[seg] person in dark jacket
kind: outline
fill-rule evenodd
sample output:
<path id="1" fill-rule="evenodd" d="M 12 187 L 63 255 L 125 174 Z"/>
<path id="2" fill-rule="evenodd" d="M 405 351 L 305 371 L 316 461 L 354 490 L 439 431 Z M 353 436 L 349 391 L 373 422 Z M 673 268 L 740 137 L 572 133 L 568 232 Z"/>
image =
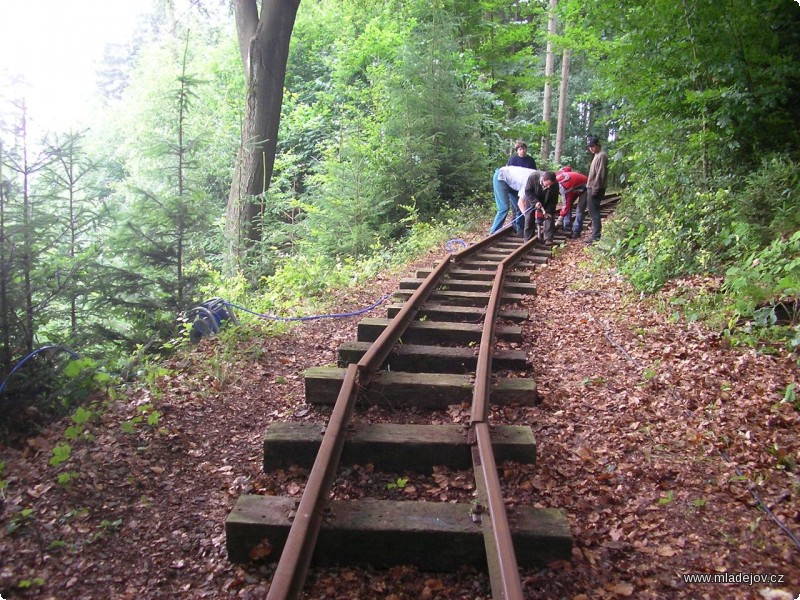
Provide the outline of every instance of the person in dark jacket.
<path id="1" fill-rule="evenodd" d="M 588 194 L 588 210 L 592 223 L 592 231 L 591 236 L 587 243 L 590 244 L 599 241 L 601 237 L 601 218 L 600 205 L 605 193 L 607 178 L 608 155 L 602 148 L 597 137 L 588 137 L 587 142 L 588 150 L 594 155 L 589 170 L 586 186 Z"/>
<path id="2" fill-rule="evenodd" d="M 556 184 L 556 174 L 550 171 L 546 172 L 535 170 L 530 175 L 519 200 L 519 208 L 525 216 L 525 223 L 523 238 L 526 243 L 535 235 L 536 222 L 535 211 L 540 211 L 543 215 L 544 243 L 551 246 L 553 242 L 555 215 L 559 197 L 559 188 Z"/>
<path id="3" fill-rule="evenodd" d="M 532 169 L 537 169 L 536 164 L 534 159 L 527 154 L 527 146 L 523 141 L 518 141 L 515 146 L 515 154 L 509 157 L 507 164 L 507 166 L 517 166 Z"/>

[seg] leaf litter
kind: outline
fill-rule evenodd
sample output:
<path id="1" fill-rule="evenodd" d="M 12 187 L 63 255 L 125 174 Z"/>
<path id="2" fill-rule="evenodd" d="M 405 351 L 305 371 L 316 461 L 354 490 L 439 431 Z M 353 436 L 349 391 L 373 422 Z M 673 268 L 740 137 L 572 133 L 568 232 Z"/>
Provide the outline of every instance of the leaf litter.
<path id="1" fill-rule="evenodd" d="M 800 591 L 800 551 L 758 504 L 757 496 L 790 531 L 800 531 L 799 411 L 781 400 L 788 385 L 800 381 L 796 357 L 728 347 L 721 336 L 698 325 L 672 322 L 634 294 L 613 270 L 582 263 L 584 247 L 571 241 L 548 266 L 534 272 L 538 293 L 522 303 L 537 318 L 523 324 L 523 348 L 529 355 L 542 402 L 534 407 L 507 407 L 492 411 L 492 424 L 531 425 L 539 447 L 536 465 L 504 464 L 501 470 L 508 503 L 562 509 L 569 518 L 574 540 L 572 559 L 521 572 L 526 598 L 794 598 Z M 213 374 L 208 364 L 217 359 L 220 340 L 206 339 L 186 358 L 175 359 L 157 385 L 157 398 L 143 390 L 111 403 L 91 429 L 95 439 L 75 442 L 72 456 L 58 469 L 48 465 L 52 448 L 61 441 L 66 422 L 54 424 L 19 448 L 0 448 L 6 486 L 0 493 L 0 591 L 4 597 L 159 598 L 265 598 L 277 558 L 267 540 L 253 548 L 251 565 L 231 565 L 225 554 L 224 518 L 243 492 L 300 496 L 308 471 L 295 467 L 262 473 L 260 451 L 268 423 L 281 420 L 324 421 L 331 409 L 306 405 L 301 372 L 310 367 L 336 363 L 336 341 L 355 339 L 357 318 L 309 322 L 277 337 L 241 339 L 233 374 Z M 348 567 L 311 569 L 304 598 L 487 599 L 491 597 L 487 575 L 468 568 L 455 573 L 429 573 L 400 565 L 388 570 Z M 469 502 L 475 490 L 471 474 L 438 468 L 431 473 L 376 474 L 370 465 L 351 465 L 337 479 L 336 493 L 347 498 L 377 493 L 395 499 Z M 468 407 L 454 405 L 441 413 L 372 407 L 355 416 L 365 422 L 454 423 L 468 417 Z M 686 584 L 684 573 L 739 573 L 783 574 L 784 584 L 754 586 Z M 396 290 L 399 277 L 383 277 L 374 287 L 340 297 L 344 310 L 373 303 L 375 296 Z M 122 432 L 120 423 L 137 415 L 136 407 L 152 402 L 162 414 L 158 427 L 139 427 L 132 435 Z M 56 474 L 71 470 L 79 474 L 66 485 L 56 483 Z M 436 254 L 407 270 L 432 264 Z"/>

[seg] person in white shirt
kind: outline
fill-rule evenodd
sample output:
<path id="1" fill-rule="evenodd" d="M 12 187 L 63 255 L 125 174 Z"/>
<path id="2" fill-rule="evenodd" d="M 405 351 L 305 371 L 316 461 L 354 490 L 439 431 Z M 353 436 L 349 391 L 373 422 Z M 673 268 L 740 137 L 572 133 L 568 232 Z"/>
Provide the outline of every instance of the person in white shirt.
<path id="1" fill-rule="evenodd" d="M 506 166 L 496 169 L 493 178 L 493 187 L 497 211 L 494 221 L 489 231 L 490 235 L 502 228 L 509 210 L 513 211 L 514 219 L 512 223 L 517 235 L 522 235 L 524 227 L 523 216 L 518 206 L 518 199 L 523 197 L 526 184 L 530 176 L 536 170 L 523 167 L 513 166 Z"/>

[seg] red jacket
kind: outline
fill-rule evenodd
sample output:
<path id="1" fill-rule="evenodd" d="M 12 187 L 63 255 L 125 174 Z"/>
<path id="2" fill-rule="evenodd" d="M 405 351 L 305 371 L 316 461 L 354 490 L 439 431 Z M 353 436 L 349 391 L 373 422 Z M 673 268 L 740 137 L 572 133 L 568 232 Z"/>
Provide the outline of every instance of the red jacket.
<path id="1" fill-rule="evenodd" d="M 561 194 L 564 198 L 564 205 L 559 215 L 563 217 L 571 211 L 573 201 L 586 191 L 587 176 L 575 171 L 572 171 L 569 167 L 565 167 L 557 172 L 557 181 L 559 185 Z"/>

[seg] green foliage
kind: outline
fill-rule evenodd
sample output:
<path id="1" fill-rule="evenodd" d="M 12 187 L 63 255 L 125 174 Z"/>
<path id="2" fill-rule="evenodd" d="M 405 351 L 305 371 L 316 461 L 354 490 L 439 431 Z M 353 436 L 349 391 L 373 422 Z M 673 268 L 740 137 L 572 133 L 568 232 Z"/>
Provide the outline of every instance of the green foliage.
<path id="1" fill-rule="evenodd" d="M 341 149 L 329 154 L 322 166 L 324 174 L 317 175 L 312 181 L 310 192 L 313 202 L 304 206 L 307 216 L 305 222 L 308 228 L 311 248 L 326 256 L 358 259 L 366 255 L 376 240 L 385 239 L 397 229 L 398 222 L 391 218 L 393 205 L 382 182 L 373 159 L 377 149 L 369 148 L 367 140 L 349 137 L 342 144 Z"/>
<path id="2" fill-rule="evenodd" d="M 41 577 L 36 577 L 32 579 L 24 579 L 19 581 L 17 587 L 21 589 L 29 589 L 35 587 L 41 587 L 45 585 L 45 580 Z"/>
<path id="3" fill-rule="evenodd" d="M 160 422 L 161 417 L 163 416 L 161 412 L 155 409 L 152 403 L 148 403 L 135 408 L 138 414 L 130 419 L 123 421 L 120 425 L 121 429 L 124 433 L 131 434 L 136 433 L 136 428 L 140 423 L 144 422 L 152 429 L 157 428 Z"/>
<path id="4" fill-rule="evenodd" d="M 61 442 L 55 446 L 52 451 L 52 456 L 49 462 L 51 466 L 55 467 L 67 461 L 71 455 L 72 450 L 72 446 L 65 442 Z"/>
<path id="5" fill-rule="evenodd" d="M 797 384 L 793 382 L 786 386 L 786 388 L 782 402 L 790 404 L 794 406 L 798 410 L 800 410 L 800 400 L 797 395 L 796 390 Z M 2 474 L 2 469 L 0 469 L 0 474 Z"/>
<path id="6" fill-rule="evenodd" d="M 673 490 L 669 490 L 666 494 L 662 495 L 661 496 L 658 501 L 658 505 L 667 505 L 671 503 L 675 498 L 675 494 Z"/>
<path id="7" fill-rule="evenodd" d="M 118 519 L 111 521 L 105 518 L 101 523 L 99 527 L 104 531 L 115 530 L 119 528 L 122 524 L 122 519 Z"/>
<path id="8" fill-rule="evenodd" d="M 786 156 L 764 159 L 760 168 L 734 182 L 728 178 L 719 180 L 719 187 L 701 191 L 684 177 L 687 172 L 669 165 L 650 168 L 651 179 L 638 175 L 633 179 L 615 219 L 605 231 L 608 253 L 637 289 L 649 293 L 657 291 L 670 279 L 695 274 L 725 274 L 720 294 L 701 294 L 688 300 L 673 298 L 672 304 L 683 310 L 687 318 L 719 319 L 721 304 L 729 306 L 731 327 L 739 320 L 761 327 L 784 324 L 783 341 L 798 339 L 800 283 L 800 220 L 800 183 L 797 176 L 799 164 Z"/>
<path id="9" fill-rule="evenodd" d="M 76 479 L 80 477 L 79 473 L 75 471 L 66 471 L 58 474 L 57 479 L 58 484 L 65 488 L 69 487 L 72 482 Z"/>
<path id="10" fill-rule="evenodd" d="M 21 527 L 26 525 L 31 522 L 34 514 L 34 510 L 30 508 L 23 508 L 11 516 L 7 525 L 6 529 L 9 534 L 13 533 Z"/>
<path id="11" fill-rule="evenodd" d="M 0 498 L 4 498 L 4 491 L 8 485 L 8 481 L 2 477 L 4 473 L 6 465 L 4 461 L 0 461 Z"/>
<path id="12" fill-rule="evenodd" d="M 791 253 L 796 249 L 795 233 L 800 229 L 797 150 L 798 146 L 797 109 L 790 101 L 800 86 L 800 44 L 792 32 L 800 22 L 797 11 L 785 11 L 775 2 L 756 1 L 731 12 L 725 3 L 652 0 L 623 6 L 603 0 L 589 4 L 570 0 L 559 4 L 567 26 L 565 42 L 584 55 L 596 72 L 592 97 L 602 100 L 606 131 L 613 135 L 612 168 L 627 187 L 615 221 L 604 229 L 604 247 L 638 291 L 655 293 L 670 279 L 696 274 L 726 275 L 723 292 L 741 320 L 763 325 L 780 322 L 783 314 L 790 325 L 796 322 L 797 273 Z M 720 312 L 710 294 L 704 307 L 692 301 L 693 319 Z"/>
<path id="13" fill-rule="evenodd" d="M 404 489 L 407 485 L 409 480 L 405 477 L 400 477 L 394 481 L 387 484 L 386 487 L 388 490 L 399 489 Z"/>
<path id="14" fill-rule="evenodd" d="M 749 255 L 743 260 L 727 270 L 723 288 L 734 299 L 737 313 L 742 317 L 754 319 L 755 323 L 760 326 L 775 325 L 780 320 L 792 326 L 797 325 L 800 308 L 797 301 L 800 296 L 800 230 L 787 239 L 780 238 L 773 241 L 766 247 Z"/>
<path id="15" fill-rule="evenodd" d="M 77 411 L 70 417 L 74 424 L 66 428 L 64 435 L 66 439 L 71 441 L 80 439 L 89 440 L 93 439 L 92 434 L 86 431 L 86 425 L 93 419 L 94 415 L 92 411 L 84 409 L 83 407 L 78 407 Z"/>

